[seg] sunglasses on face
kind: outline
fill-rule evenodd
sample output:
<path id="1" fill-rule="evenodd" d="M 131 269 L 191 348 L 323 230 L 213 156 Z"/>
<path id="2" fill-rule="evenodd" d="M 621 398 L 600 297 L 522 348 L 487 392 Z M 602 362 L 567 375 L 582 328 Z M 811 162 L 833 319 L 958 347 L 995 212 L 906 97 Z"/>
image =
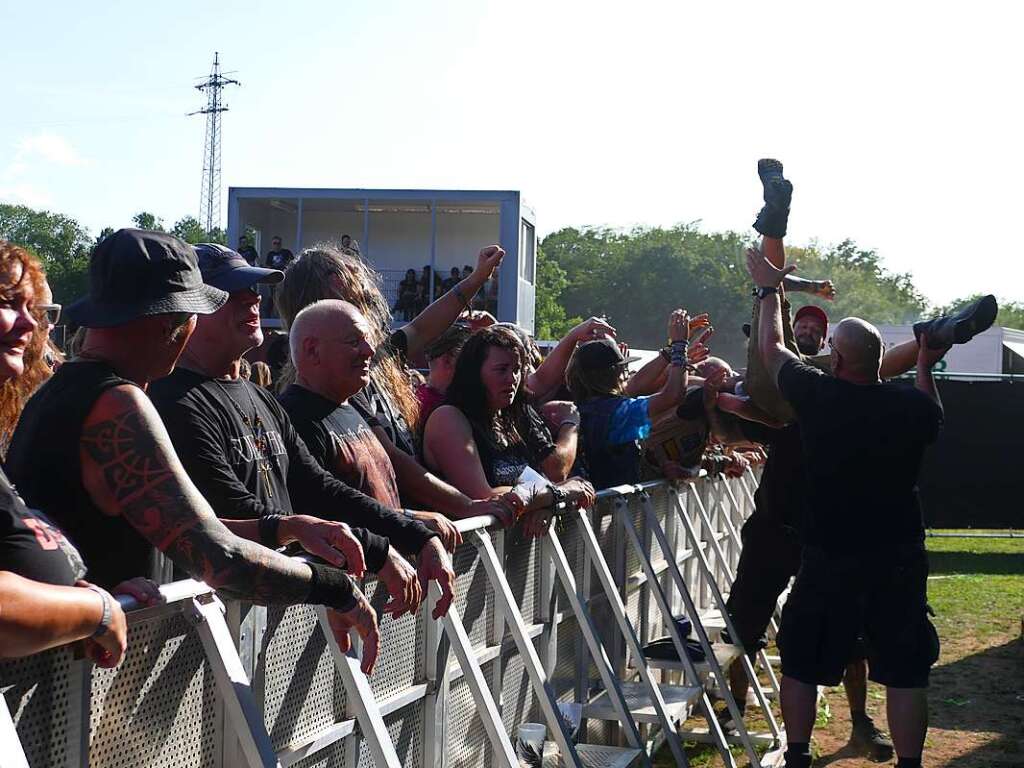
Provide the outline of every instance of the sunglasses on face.
<path id="1" fill-rule="evenodd" d="M 62 305 L 54 303 L 49 304 L 38 304 L 35 308 L 40 317 L 45 319 L 47 323 L 53 326 L 57 326 L 61 313 Z"/>

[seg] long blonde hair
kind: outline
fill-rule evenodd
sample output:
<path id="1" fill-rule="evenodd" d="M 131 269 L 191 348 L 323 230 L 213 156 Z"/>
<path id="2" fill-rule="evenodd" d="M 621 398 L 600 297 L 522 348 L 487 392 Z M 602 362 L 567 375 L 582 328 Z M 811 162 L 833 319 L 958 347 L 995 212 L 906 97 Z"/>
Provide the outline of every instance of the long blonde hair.
<path id="1" fill-rule="evenodd" d="M 344 251 L 336 245 L 321 243 L 302 251 L 285 272 L 285 279 L 275 289 L 275 302 L 286 328 L 290 326 L 298 312 L 316 301 L 324 299 L 341 299 L 354 305 L 366 318 L 371 330 L 369 342 L 378 348 L 388 340 L 392 318 L 389 304 L 381 292 L 379 275 L 358 256 Z M 419 403 L 402 367 L 394 356 L 384 355 L 371 368 L 371 379 L 379 390 L 403 417 L 411 429 L 415 430 L 419 421 Z M 282 377 L 282 381 L 290 381 L 295 377 L 290 361 Z"/>

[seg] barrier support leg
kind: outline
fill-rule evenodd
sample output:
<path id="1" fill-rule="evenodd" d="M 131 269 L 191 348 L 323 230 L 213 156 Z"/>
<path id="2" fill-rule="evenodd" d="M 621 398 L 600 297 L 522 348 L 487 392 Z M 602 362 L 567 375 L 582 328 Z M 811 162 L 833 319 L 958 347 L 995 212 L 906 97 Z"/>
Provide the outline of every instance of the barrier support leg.
<path id="1" fill-rule="evenodd" d="M 9 764 L 9 768 L 30 768 L 25 755 L 5 698 L 0 694 L 0 754 L 4 755 L 4 766 Z"/>

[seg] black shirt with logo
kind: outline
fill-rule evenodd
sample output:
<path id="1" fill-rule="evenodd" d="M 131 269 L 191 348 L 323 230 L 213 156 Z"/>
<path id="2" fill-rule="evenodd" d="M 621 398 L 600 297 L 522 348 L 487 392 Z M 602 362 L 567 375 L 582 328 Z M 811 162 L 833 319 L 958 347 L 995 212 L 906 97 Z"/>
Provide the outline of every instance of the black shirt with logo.
<path id="1" fill-rule="evenodd" d="M 269 251 L 266 256 L 265 264 L 267 268 L 281 270 L 285 270 L 294 259 L 293 253 L 288 249 L 281 249 Z"/>
<path id="2" fill-rule="evenodd" d="M 86 569 L 80 555 L 56 526 L 51 523 L 42 513 L 28 508 L 4 475 L 0 471 L 0 570 L 11 572 L 28 579 L 54 585 L 71 586 L 79 579 L 84 578 Z"/>
<path id="3" fill-rule="evenodd" d="M 7 474 L 29 507 L 40 510 L 67 536 L 87 563 L 87 579 L 109 590 L 126 579 L 154 575 L 155 548 L 122 517 L 106 514 L 93 503 L 83 484 L 80 455 L 83 424 L 98 398 L 107 390 L 116 386 L 137 386 L 120 376 L 106 362 L 75 360 L 63 364 L 26 404 L 12 439 L 5 463 Z M 118 440 L 117 426 L 111 424 L 108 439 Z"/>
<path id="4" fill-rule="evenodd" d="M 288 515 L 298 513 L 349 523 L 363 543 L 368 567 L 376 572 L 383 564 L 389 542 L 404 554 L 416 554 L 433 534 L 426 527 L 385 506 L 327 473 L 313 458 L 277 400 L 268 391 L 244 379 L 228 380 L 216 379 L 179 367 L 173 374 L 151 385 L 150 395 L 163 418 L 179 457 L 192 479 L 220 517 L 235 519 L 258 519 L 268 514 Z"/>
<path id="5" fill-rule="evenodd" d="M 807 481 L 807 520 L 804 530 L 804 544 L 821 548 L 829 554 L 869 556 L 880 553 L 899 553 L 923 547 L 924 528 L 917 490 L 917 480 L 925 447 L 936 439 L 942 422 L 942 409 L 926 394 L 908 385 L 892 383 L 861 385 L 838 379 L 796 360 L 785 362 L 778 375 L 779 389 L 798 415 Z"/>

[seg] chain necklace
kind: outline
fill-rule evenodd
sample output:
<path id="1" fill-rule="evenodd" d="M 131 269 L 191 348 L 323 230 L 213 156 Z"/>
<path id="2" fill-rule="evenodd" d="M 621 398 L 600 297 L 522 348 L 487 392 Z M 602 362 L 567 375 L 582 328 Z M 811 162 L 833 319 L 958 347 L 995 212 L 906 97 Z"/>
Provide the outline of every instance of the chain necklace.
<path id="1" fill-rule="evenodd" d="M 257 454 L 256 458 L 257 470 L 262 476 L 268 498 L 273 498 L 273 490 L 270 478 L 271 468 L 269 460 L 269 443 L 265 426 L 260 416 L 251 392 L 243 384 L 253 410 L 253 418 L 250 418 L 232 396 L 228 390 L 217 378 L 213 380 L 229 400 L 252 435 Z"/>

